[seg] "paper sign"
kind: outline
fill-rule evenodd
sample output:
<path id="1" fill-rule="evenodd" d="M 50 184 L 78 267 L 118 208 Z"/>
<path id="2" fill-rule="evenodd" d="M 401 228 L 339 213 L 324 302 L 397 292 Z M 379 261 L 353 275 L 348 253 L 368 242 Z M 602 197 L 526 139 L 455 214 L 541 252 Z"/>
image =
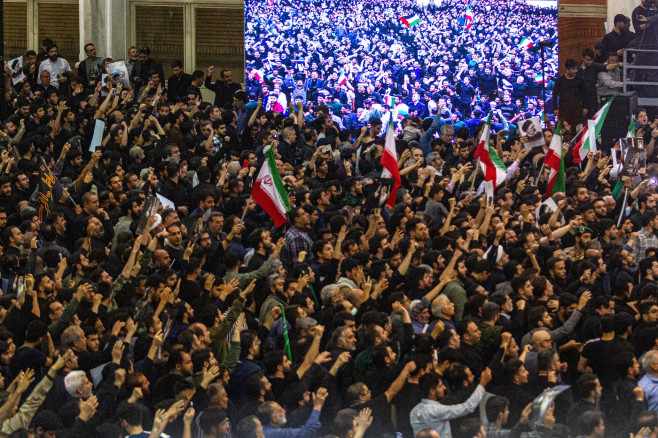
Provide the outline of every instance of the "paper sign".
<path id="1" fill-rule="evenodd" d="M 14 85 L 24 79 L 23 64 L 23 55 L 8 61 L 8 65 L 12 72 L 12 84 Z"/>
<path id="2" fill-rule="evenodd" d="M 97 147 L 101 146 L 102 141 L 104 132 L 105 122 L 96 118 L 94 131 L 89 150 L 91 153 L 95 152 Z"/>
<path id="3" fill-rule="evenodd" d="M 175 204 L 171 201 L 165 197 L 159 194 L 156 194 L 157 197 L 164 209 L 169 208 L 176 210 Z"/>

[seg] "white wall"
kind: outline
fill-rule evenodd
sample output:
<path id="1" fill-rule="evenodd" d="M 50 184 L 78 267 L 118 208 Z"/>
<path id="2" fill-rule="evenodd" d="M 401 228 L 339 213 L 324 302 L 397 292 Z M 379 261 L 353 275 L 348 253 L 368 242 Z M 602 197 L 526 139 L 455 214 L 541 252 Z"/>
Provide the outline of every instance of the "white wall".
<path id="1" fill-rule="evenodd" d="M 607 0 L 607 14 L 608 32 L 611 31 L 614 26 L 614 19 L 615 15 L 619 14 L 623 14 L 630 18 L 633 10 L 636 7 L 641 4 L 639 0 Z"/>

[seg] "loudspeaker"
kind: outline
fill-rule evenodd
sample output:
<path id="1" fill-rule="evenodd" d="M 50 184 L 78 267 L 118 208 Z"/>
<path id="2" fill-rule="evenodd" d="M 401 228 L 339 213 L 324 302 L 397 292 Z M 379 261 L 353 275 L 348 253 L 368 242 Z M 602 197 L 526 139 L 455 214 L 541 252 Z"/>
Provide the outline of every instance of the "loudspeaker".
<path id="1" fill-rule="evenodd" d="M 608 155 L 610 150 L 619 139 L 627 136 L 628 129 L 632 115 L 636 114 L 638 105 L 637 94 L 634 90 L 633 92 L 621 93 L 616 95 L 610 107 L 604 124 L 601 131 L 601 146 L 603 151 Z M 607 96 L 601 98 L 601 105 L 605 104 L 613 97 Z"/>

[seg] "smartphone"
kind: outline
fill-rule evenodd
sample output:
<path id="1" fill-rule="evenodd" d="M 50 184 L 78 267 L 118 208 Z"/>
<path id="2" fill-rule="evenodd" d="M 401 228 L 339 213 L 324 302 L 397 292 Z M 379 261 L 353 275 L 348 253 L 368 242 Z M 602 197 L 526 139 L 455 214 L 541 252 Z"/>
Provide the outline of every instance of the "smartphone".
<path id="1" fill-rule="evenodd" d="M 243 168 L 247 169 L 249 167 L 249 163 L 248 160 L 244 160 L 243 163 Z"/>
<path id="2" fill-rule="evenodd" d="M 272 135 L 273 139 L 277 139 L 278 137 L 278 133 L 277 135 L 276 133 Z"/>
<path id="3" fill-rule="evenodd" d="M 327 153 L 331 152 L 331 145 L 326 145 L 321 147 L 321 152 L 323 153 Z"/>

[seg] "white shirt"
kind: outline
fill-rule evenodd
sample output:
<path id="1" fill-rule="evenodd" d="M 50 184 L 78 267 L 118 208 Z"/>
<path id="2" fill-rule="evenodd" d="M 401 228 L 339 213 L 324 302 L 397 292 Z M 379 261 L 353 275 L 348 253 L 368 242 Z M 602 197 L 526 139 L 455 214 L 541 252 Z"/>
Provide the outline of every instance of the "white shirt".
<path id="1" fill-rule="evenodd" d="M 60 84 L 58 79 L 63 73 L 71 71 L 70 65 L 64 58 L 58 57 L 55 62 L 51 61 L 49 58 L 43 61 L 40 65 L 39 70 L 39 74 L 37 78 L 37 83 L 41 84 L 40 76 L 43 71 L 46 70 L 50 72 L 51 81 L 50 84 L 58 89 Z"/>
<path id="2" fill-rule="evenodd" d="M 420 403 L 413 408 L 410 414 L 410 422 L 415 436 L 422 430 L 426 428 L 432 428 L 443 438 L 452 438 L 449 420 L 461 417 L 473 412 L 477 407 L 485 392 L 484 386 L 478 385 L 474 392 L 464 403 L 456 405 L 444 405 L 439 402 L 427 399 L 423 399 Z"/>

